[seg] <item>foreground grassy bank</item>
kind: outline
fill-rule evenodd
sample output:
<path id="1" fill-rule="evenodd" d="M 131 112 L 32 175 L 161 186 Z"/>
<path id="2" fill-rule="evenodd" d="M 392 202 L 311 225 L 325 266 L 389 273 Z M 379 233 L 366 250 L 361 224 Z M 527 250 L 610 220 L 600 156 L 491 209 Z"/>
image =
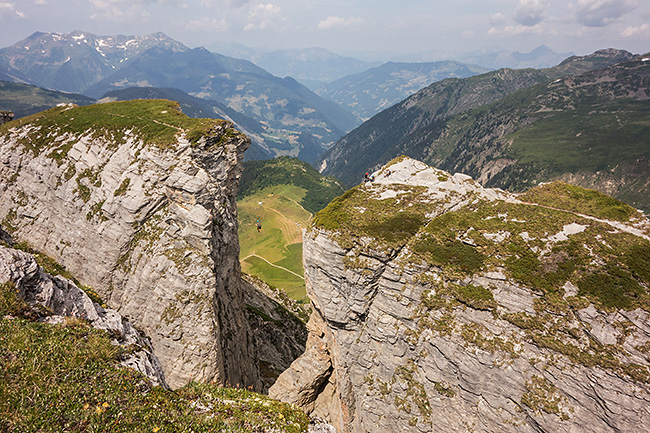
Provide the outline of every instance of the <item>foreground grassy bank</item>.
<path id="1" fill-rule="evenodd" d="M 92 328 L 81 320 L 71 319 L 59 325 L 50 325 L 36 320 L 46 312 L 34 310 L 17 297 L 16 290 L 11 283 L 0 285 L 0 432 L 215 432 L 305 432 L 309 419 L 298 409 L 246 390 L 193 383 L 175 391 L 152 386 L 137 372 L 119 366 L 119 360 L 131 349 L 111 344 L 109 337 L 105 332 Z"/>

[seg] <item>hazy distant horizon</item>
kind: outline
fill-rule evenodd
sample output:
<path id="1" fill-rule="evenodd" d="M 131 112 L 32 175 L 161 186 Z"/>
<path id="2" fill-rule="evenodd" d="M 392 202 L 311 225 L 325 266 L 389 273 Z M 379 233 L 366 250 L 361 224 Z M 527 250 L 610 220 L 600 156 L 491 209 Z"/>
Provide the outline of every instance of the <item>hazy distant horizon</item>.
<path id="1" fill-rule="evenodd" d="M 204 46 L 208 48 L 234 43 L 252 47 L 263 47 L 268 50 L 321 47 L 340 55 L 359 57 L 358 53 L 373 54 L 384 56 L 425 52 L 453 53 L 479 51 L 516 51 L 527 53 L 542 45 L 546 45 L 556 52 L 583 55 L 604 48 L 618 48 L 642 55 L 650 50 L 650 2 L 635 0 L 462 0 L 453 3 L 418 0 L 335 0 L 321 1 L 271 0 L 267 3 L 247 0 L 0 0 L 0 47 L 10 46 L 37 31 L 63 33 L 80 30 L 99 35 L 144 35 L 160 31 L 190 47 Z"/>

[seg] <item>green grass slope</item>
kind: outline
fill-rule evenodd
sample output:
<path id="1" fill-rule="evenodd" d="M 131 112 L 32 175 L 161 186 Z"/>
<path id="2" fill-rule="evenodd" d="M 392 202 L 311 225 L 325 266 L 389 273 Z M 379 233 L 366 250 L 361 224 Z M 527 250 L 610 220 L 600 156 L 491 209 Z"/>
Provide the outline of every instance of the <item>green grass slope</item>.
<path id="1" fill-rule="evenodd" d="M 283 157 L 270 160 L 244 162 L 244 169 L 240 183 L 238 198 L 240 258 L 243 271 L 256 276 L 268 284 L 284 289 L 291 298 L 302 301 L 306 296 L 302 262 L 302 228 L 306 227 L 313 213 L 322 209 L 335 197 L 343 193 L 340 183 L 331 177 L 324 177 L 308 164 L 295 158 Z M 258 232 L 256 226 L 257 219 L 262 223 L 262 231 Z"/>
<path id="2" fill-rule="evenodd" d="M 306 296 L 302 258 L 302 228 L 306 227 L 311 217 L 311 213 L 304 209 L 299 203 L 305 194 L 304 189 L 291 185 L 273 185 L 238 201 L 240 256 L 242 271 L 257 276 L 268 284 L 283 289 L 292 299 L 301 300 Z M 258 219 L 263 228 L 258 233 L 256 225 Z"/>
<path id="3" fill-rule="evenodd" d="M 50 432 L 216 432 L 305 432 L 309 419 L 298 409 L 249 391 L 192 383 L 176 391 L 151 386 L 138 372 L 119 366 L 119 360 L 130 348 L 112 345 L 106 332 L 95 329 L 78 319 L 71 319 L 58 326 L 37 322 L 38 315 L 18 298 L 14 286 L 8 283 L 0 285 L 0 431 L 11 433 Z"/>

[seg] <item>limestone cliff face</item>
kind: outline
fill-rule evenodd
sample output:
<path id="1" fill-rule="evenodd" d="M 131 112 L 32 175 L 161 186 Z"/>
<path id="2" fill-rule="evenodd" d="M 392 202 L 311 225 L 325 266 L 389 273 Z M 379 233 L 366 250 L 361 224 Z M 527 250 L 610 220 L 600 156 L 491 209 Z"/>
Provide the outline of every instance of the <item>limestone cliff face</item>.
<path id="1" fill-rule="evenodd" d="M 92 286 L 111 308 L 115 308 L 149 336 L 171 387 L 181 386 L 191 379 L 260 387 L 241 291 L 235 199 L 243 154 L 250 141 L 225 122 L 206 119 L 189 119 L 178 111 L 176 104 L 168 101 L 134 101 L 84 107 L 61 107 L 4 126 L 0 131 L 0 222 L 14 237 L 47 254 L 63 265 L 84 284 Z"/>
<path id="2" fill-rule="evenodd" d="M 315 217 L 315 224 L 304 238 L 305 278 L 314 309 L 306 353 L 284 372 L 269 392 L 272 397 L 299 404 L 312 414 L 329 419 L 340 432 L 436 432 L 582 432 L 647 431 L 650 427 L 650 295 L 650 224 L 643 214 L 601 194 L 558 183 L 541 186 L 521 196 L 483 188 L 466 176 L 448 174 L 407 158 L 397 160 L 375 173 L 377 180 L 352 189 Z"/>

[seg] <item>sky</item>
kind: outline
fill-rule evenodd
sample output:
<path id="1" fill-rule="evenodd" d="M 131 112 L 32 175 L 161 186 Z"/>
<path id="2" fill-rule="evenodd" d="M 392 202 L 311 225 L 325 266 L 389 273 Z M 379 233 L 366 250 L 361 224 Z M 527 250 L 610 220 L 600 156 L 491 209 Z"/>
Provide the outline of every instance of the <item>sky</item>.
<path id="1" fill-rule="evenodd" d="M 64 33 L 80 30 L 102 36 L 115 35 L 144 35 L 160 31 L 190 47 L 204 46 L 208 48 L 234 43 L 271 49 L 322 47 L 340 54 L 355 52 L 372 52 L 409 53 L 427 51 L 449 53 L 502 50 L 528 52 L 543 44 L 560 53 L 587 54 L 602 48 L 626 49 L 638 55 L 650 52 L 650 0 L 334 0 L 0 0 L 0 47 L 10 46 L 37 31 Z"/>

